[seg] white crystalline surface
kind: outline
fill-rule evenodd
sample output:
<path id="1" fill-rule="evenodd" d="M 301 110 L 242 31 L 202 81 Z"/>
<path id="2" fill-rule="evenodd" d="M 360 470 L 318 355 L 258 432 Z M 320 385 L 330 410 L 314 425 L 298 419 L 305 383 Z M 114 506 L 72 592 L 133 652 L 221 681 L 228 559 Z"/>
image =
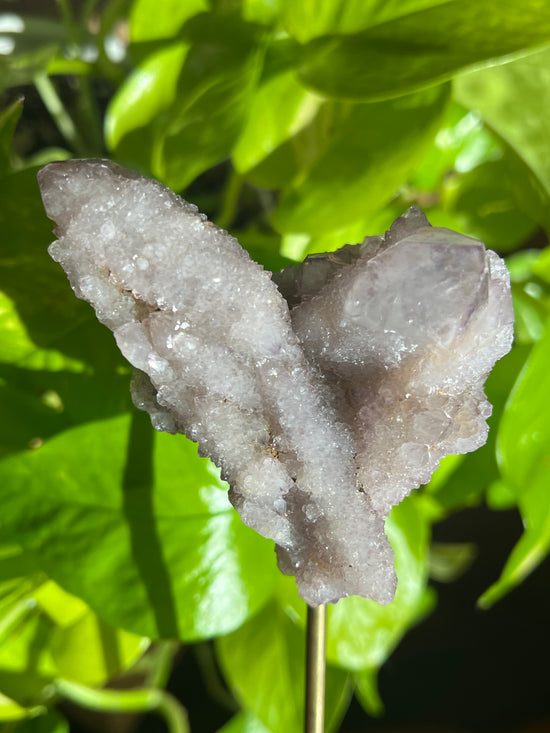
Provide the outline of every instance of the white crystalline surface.
<path id="1" fill-rule="evenodd" d="M 418 209 L 397 220 L 386 237 L 374 237 L 330 255 L 314 256 L 274 277 L 253 262 L 235 239 L 206 220 L 196 209 L 159 184 L 106 161 L 90 160 L 48 164 L 38 175 L 46 212 L 55 222 L 58 239 L 49 250 L 67 273 L 77 296 L 91 302 L 99 319 L 113 331 L 119 348 L 136 370 L 132 393 L 137 406 L 148 411 L 157 430 L 186 433 L 221 469 L 230 486 L 230 498 L 245 523 L 276 543 L 280 569 L 295 576 L 301 596 L 313 606 L 355 594 L 388 604 L 395 592 L 393 553 L 384 532 L 384 521 L 392 506 L 430 477 L 443 455 L 474 450 L 485 442 L 490 409 L 482 385 L 494 362 L 511 348 L 513 318 L 507 269 L 499 258 L 478 242 L 445 229 L 432 228 Z"/>

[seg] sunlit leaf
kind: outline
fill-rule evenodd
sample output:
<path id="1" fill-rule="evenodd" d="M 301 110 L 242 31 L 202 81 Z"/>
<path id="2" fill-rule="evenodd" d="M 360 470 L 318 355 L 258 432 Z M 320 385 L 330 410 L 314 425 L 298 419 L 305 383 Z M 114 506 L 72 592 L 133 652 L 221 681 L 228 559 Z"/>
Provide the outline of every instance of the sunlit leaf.
<path id="1" fill-rule="evenodd" d="M 139 636 L 110 626 L 102 621 L 93 613 L 89 611 L 72 625 L 54 629 L 50 644 L 51 655 L 56 668 L 57 676 L 84 684 L 93 685 L 103 684 L 121 671 L 130 668 L 141 656 L 149 645 L 149 640 Z"/>
<path id="2" fill-rule="evenodd" d="M 271 733 L 299 733 L 303 730 L 305 669 L 305 630 L 296 624 L 274 599 L 259 613 L 233 634 L 219 639 L 217 648 L 224 675 L 233 692 L 246 709 L 250 710 Z M 326 715 L 327 729 L 333 731 L 349 701 L 348 674 L 333 667 L 327 669 L 327 696 Z"/>
<path id="3" fill-rule="evenodd" d="M 25 708 L 1 693 L 0 694 L 0 722 L 17 721 L 36 716 L 46 711 L 44 707 L 37 707 Z"/>
<path id="4" fill-rule="evenodd" d="M 548 366 L 550 358 L 550 326 L 546 327 L 543 337 L 534 347 L 530 357 L 517 382 L 506 406 L 499 430 L 498 457 L 503 479 L 515 494 L 525 527 L 524 533 L 512 552 L 498 581 L 485 592 L 480 599 L 482 606 L 490 606 L 519 583 L 544 559 L 550 548 L 550 494 L 548 487 L 550 480 L 550 416 L 547 409 L 540 408 L 549 404 L 550 396 L 550 381 L 548 377 Z"/>
<path id="5" fill-rule="evenodd" d="M 36 554 L 22 551 L 16 547 L 3 547 L 0 552 L 0 681 L 4 690 L 13 688 L 11 694 L 16 696 L 19 702 L 34 698 L 47 683 L 58 677 L 95 685 L 104 683 L 122 670 L 129 668 L 142 654 L 149 644 L 148 640 L 127 632 L 114 629 L 98 618 L 82 601 L 67 593 L 40 572 Z M 26 678 L 26 686 L 19 690 L 18 675 Z"/>
<path id="6" fill-rule="evenodd" d="M 199 13 L 210 9 L 208 0 L 165 0 L 135 0 L 132 5 L 130 16 L 130 37 L 133 42 L 140 42 L 175 37 L 185 21 Z"/>
<path id="7" fill-rule="evenodd" d="M 110 102 L 105 118 L 105 136 L 108 146 L 115 149 L 125 135 L 152 122 L 159 113 L 174 101 L 178 77 L 188 49 L 185 43 L 176 43 L 165 47 L 147 57 L 126 79 Z"/>
<path id="8" fill-rule="evenodd" d="M 308 85 L 327 95 L 341 98 L 369 100 L 389 98 L 451 78 L 456 72 L 466 67 L 550 42 L 550 7 L 539 0 L 528 0 L 520 6 L 513 0 L 488 0 L 482 5 L 474 0 L 449 0 L 449 1 L 378 24 L 357 33 L 343 35 L 333 34 L 312 40 L 305 46 L 299 70 L 301 79 Z"/>
<path id="9" fill-rule="evenodd" d="M 0 520 L 5 532 L 15 535 L 22 545 L 35 551 L 45 572 L 71 593 L 83 599 L 109 623 L 145 636 L 190 639 L 212 637 L 235 629 L 268 598 L 276 575 L 272 544 L 241 524 L 208 460 L 197 458 L 196 447 L 185 438 L 153 433 L 147 416 L 140 413 L 87 424 L 54 437 L 41 448 L 30 453 L 13 456 L 0 463 L 0 490 L 3 506 L 9 507 Z"/>
<path id="10" fill-rule="evenodd" d="M 174 103 L 160 116 L 155 135 L 152 162 L 152 172 L 170 187 L 180 190 L 205 170 L 229 156 L 245 122 L 251 97 L 261 69 L 262 51 L 261 37 L 264 31 L 258 26 L 243 22 L 236 14 L 225 14 L 218 16 L 198 16 L 187 23 L 184 39 L 192 45 L 180 72 Z"/>
<path id="11" fill-rule="evenodd" d="M 305 177 L 284 195 L 273 217 L 274 224 L 280 231 L 318 234 L 341 228 L 361 217 L 363 221 L 387 202 L 399 187 L 404 184 L 438 129 L 448 99 L 449 87 L 441 87 L 433 90 L 399 100 L 370 104 L 359 104 L 352 107 L 347 118 L 340 124 L 330 144 Z"/>
<path id="12" fill-rule="evenodd" d="M 348 34 L 388 20 L 436 5 L 441 4 L 442 0 L 318 0 L 314 2 L 307 0 L 281 0 L 280 5 L 282 18 L 288 31 L 302 43 L 316 37 L 331 33 Z"/>
<path id="13" fill-rule="evenodd" d="M 297 80 L 293 71 L 289 71 L 269 78 L 258 88 L 251 100 L 247 122 L 232 152 L 235 168 L 243 174 L 251 170 L 272 153 L 286 140 L 292 137 L 309 124 L 317 112 L 321 103 L 320 99 L 306 90 Z"/>
<path id="14" fill-rule="evenodd" d="M 452 100 L 447 109 L 443 122 L 426 154 L 413 173 L 410 182 L 414 188 L 429 192 L 439 187 L 445 175 L 453 171 L 464 173 L 470 171 L 481 164 L 502 157 L 502 146 L 496 138 L 476 115 Z"/>
<path id="15" fill-rule="evenodd" d="M 242 712 L 235 716 L 225 725 L 217 733 L 270 733 L 270 731 L 261 723 L 259 719 L 249 712 Z"/>

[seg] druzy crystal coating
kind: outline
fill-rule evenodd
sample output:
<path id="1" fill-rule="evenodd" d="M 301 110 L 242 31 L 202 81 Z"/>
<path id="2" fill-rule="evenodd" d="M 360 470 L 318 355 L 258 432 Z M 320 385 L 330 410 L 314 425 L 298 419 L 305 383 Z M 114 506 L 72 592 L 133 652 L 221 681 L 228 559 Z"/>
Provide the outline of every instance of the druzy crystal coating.
<path id="1" fill-rule="evenodd" d="M 485 443 L 491 409 L 483 391 L 484 380 L 495 362 L 511 347 L 513 316 L 508 273 L 502 260 L 479 242 L 446 229 L 431 227 L 420 210 L 413 208 L 395 222 L 388 233 L 329 254 L 312 256 L 274 276 L 255 263 L 232 236 L 209 222 L 197 209 L 160 184 L 103 159 L 51 163 L 38 174 L 42 197 L 59 239 L 50 246 L 50 255 L 64 267 L 76 295 L 92 304 L 100 321 L 112 329 L 119 348 L 135 369 L 132 392 L 136 406 L 149 412 L 156 430 L 185 433 L 218 466 L 230 486 L 230 499 L 246 524 L 275 541 L 280 570 L 295 576 L 301 596 L 312 606 L 356 594 L 384 604 L 393 600 L 396 583 L 392 550 L 383 528 L 389 509 L 430 477 L 444 455 L 472 451 Z"/>

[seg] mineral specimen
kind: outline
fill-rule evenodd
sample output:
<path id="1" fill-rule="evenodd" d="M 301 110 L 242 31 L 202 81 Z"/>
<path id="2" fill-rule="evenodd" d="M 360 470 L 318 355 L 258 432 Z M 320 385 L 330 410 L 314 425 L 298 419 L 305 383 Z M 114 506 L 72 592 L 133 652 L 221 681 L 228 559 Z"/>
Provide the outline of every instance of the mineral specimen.
<path id="1" fill-rule="evenodd" d="M 395 594 L 394 555 L 384 532 L 384 522 L 392 506 L 429 478 L 445 454 L 472 451 L 485 442 L 490 409 L 482 385 L 494 362 L 511 348 L 513 318 L 508 275 L 503 262 L 479 242 L 442 228 L 432 228 L 419 210 L 412 207 L 386 234 L 324 256 L 313 256 L 273 277 L 252 261 L 236 240 L 168 189 L 103 159 L 52 163 L 38 173 L 43 199 L 59 240 L 51 245 L 50 253 L 65 269 L 77 296 L 91 302 L 100 320 L 113 330 L 118 346 L 136 371 L 132 389 L 136 406 L 149 412 L 155 429 L 186 434 L 219 466 L 230 487 L 230 499 L 245 523 L 275 542 L 281 571 L 295 575 L 301 596 L 312 606 L 356 594 L 387 604 Z"/>

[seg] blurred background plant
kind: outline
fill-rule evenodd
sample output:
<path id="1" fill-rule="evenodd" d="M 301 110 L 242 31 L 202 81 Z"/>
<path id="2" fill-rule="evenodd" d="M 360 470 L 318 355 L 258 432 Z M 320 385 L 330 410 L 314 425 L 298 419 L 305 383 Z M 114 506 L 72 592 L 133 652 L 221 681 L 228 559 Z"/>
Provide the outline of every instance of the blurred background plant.
<path id="1" fill-rule="evenodd" d="M 516 341 L 512 352 L 498 363 L 486 387 L 494 409 L 488 445 L 473 455 L 447 458 L 432 480 L 393 511 L 387 526 L 400 578 L 395 602 L 385 608 L 354 596 L 331 607 L 329 616 L 327 725 L 329 730 L 480 730 L 550 724 L 547 683 L 536 672 L 550 650 L 547 552 L 550 546 L 550 262 L 550 47 L 550 5 L 539 0 L 400 0 L 0 0 L 0 624 L 0 730 L 28 732 L 188 730 L 230 733 L 297 733 L 302 727 L 304 609 L 291 579 L 279 576 L 271 544 L 243 526 L 229 504 L 217 471 L 183 436 L 157 435 L 129 403 L 129 369 L 88 307 L 75 299 L 62 272 L 46 255 L 52 228 L 42 209 L 35 177 L 38 167 L 57 158 L 107 156 L 179 191 L 235 236 L 268 270 L 382 232 L 412 203 L 422 207 L 431 221 L 481 239 L 508 259 L 516 313 Z"/>

